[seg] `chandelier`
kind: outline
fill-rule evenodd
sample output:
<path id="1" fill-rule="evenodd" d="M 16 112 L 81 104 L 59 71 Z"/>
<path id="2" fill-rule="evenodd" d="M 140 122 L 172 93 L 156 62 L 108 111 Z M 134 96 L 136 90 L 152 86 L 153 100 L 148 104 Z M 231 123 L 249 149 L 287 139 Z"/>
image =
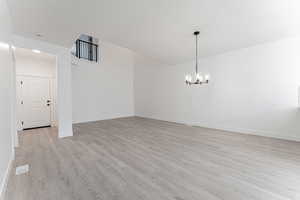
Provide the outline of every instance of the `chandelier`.
<path id="1" fill-rule="evenodd" d="M 208 84 L 208 83 L 210 79 L 210 75 L 208 74 L 202 75 L 201 72 L 199 74 L 198 69 L 198 37 L 200 33 L 199 31 L 195 31 L 194 34 L 196 38 L 196 71 L 194 76 L 193 78 L 191 74 L 187 74 L 185 77 L 185 81 L 187 85 L 200 84 Z"/>

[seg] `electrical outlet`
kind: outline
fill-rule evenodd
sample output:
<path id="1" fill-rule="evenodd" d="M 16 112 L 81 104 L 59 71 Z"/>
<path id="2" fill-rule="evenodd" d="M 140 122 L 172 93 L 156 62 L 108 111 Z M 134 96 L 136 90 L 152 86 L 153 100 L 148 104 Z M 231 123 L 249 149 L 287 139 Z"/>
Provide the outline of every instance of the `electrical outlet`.
<path id="1" fill-rule="evenodd" d="M 25 165 L 24 165 L 16 167 L 16 175 L 20 175 L 23 174 L 28 173 L 29 169 L 29 165 L 27 164 Z"/>

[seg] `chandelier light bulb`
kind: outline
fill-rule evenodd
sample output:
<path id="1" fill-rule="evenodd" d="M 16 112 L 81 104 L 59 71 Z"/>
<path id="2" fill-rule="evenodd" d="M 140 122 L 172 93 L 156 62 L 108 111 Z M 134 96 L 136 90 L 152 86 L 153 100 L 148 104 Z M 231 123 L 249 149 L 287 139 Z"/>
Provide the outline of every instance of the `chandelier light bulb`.
<path id="1" fill-rule="evenodd" d="M 190 82 L 192 82 L 192 76 L 190 75 L 187 76 L 189 77 L 188 80 Z"/>
<path id="2" fill-rule="evenodd" d="M 196 80 L 199 80 L 199 82 L 203 82 L 203 76 L 201 75 L 198 76 L 200 77 Z"/>
<path id="3" fill-rule="evenodd" d="M 190 74 L 187 74 L 185 78 L 186 83 L 189 84 L 192 82 L 192 78 Z"/>
<path id="4" fill-rule="evenodd" d="M 207 74 L 205 76 L 205 81 L 209 81 L 210 80 L 210 76 L 211 75 Z"/>
<path id="5" fill-rule="evenodd" d="M 189 79 L 189 75 L 186 75 L 185 78 L 186 81 L 190 80 Z"/>

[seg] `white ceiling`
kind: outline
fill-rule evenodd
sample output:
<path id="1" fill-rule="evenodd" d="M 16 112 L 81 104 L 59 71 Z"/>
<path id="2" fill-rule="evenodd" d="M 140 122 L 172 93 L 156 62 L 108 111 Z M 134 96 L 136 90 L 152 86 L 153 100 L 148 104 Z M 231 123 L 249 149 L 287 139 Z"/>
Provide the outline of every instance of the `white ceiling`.
<path id="1" fill-rule="evenodd" d="M 33 60 L 31 59 L 37 60 L 41 62 L 45 62 L 52 63 L 54 67 L 56 62 L 56 57 L 52 55 L 42 52 L 38 53 L 34 53 L 33 51 L 28 49 L 20 48 L 16 47 L 14 51 L 15 53 L 16 58 L 20 58 L 27 59 Z"/>
<path id="2" fill-rule="evenodd" d="M 13 18 L 14 29 L 15 33 L 28 37 L 36 37 L 37 32 L 44 36 L 40 39 L 68 47 L 70 47 L 74 39 L 81 33 L 85 33 L 130 49 L 139 53 L 150 56 L 167 63 L 177 63 L 186 61 L 194 58 L 194 40 L 192 32 L 199 29 L 201 33 L 200 38 L 200 56 L 208 56 L 264 42 L 275 40 L 300 33 L 300 0 L 294 0 L 28 0 L 24 1 L 18 0 L 9 0 L 9 4 Z"/>

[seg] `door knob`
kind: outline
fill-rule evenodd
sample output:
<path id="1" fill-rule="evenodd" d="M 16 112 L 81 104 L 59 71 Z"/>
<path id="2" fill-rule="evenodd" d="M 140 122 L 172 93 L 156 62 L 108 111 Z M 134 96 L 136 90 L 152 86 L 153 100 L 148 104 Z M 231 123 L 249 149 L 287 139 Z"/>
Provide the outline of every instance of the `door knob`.
<path id="1" fill-rule="evenodd" d="M 47 102 L 47 106 L 50 106 L 49 102 L 48 104 Z"/>
<path id="2" fill-rule="evenodd" d="M 52 100 L 47 100 L 47 103 L 50 103 L 51 101 Z"/>

